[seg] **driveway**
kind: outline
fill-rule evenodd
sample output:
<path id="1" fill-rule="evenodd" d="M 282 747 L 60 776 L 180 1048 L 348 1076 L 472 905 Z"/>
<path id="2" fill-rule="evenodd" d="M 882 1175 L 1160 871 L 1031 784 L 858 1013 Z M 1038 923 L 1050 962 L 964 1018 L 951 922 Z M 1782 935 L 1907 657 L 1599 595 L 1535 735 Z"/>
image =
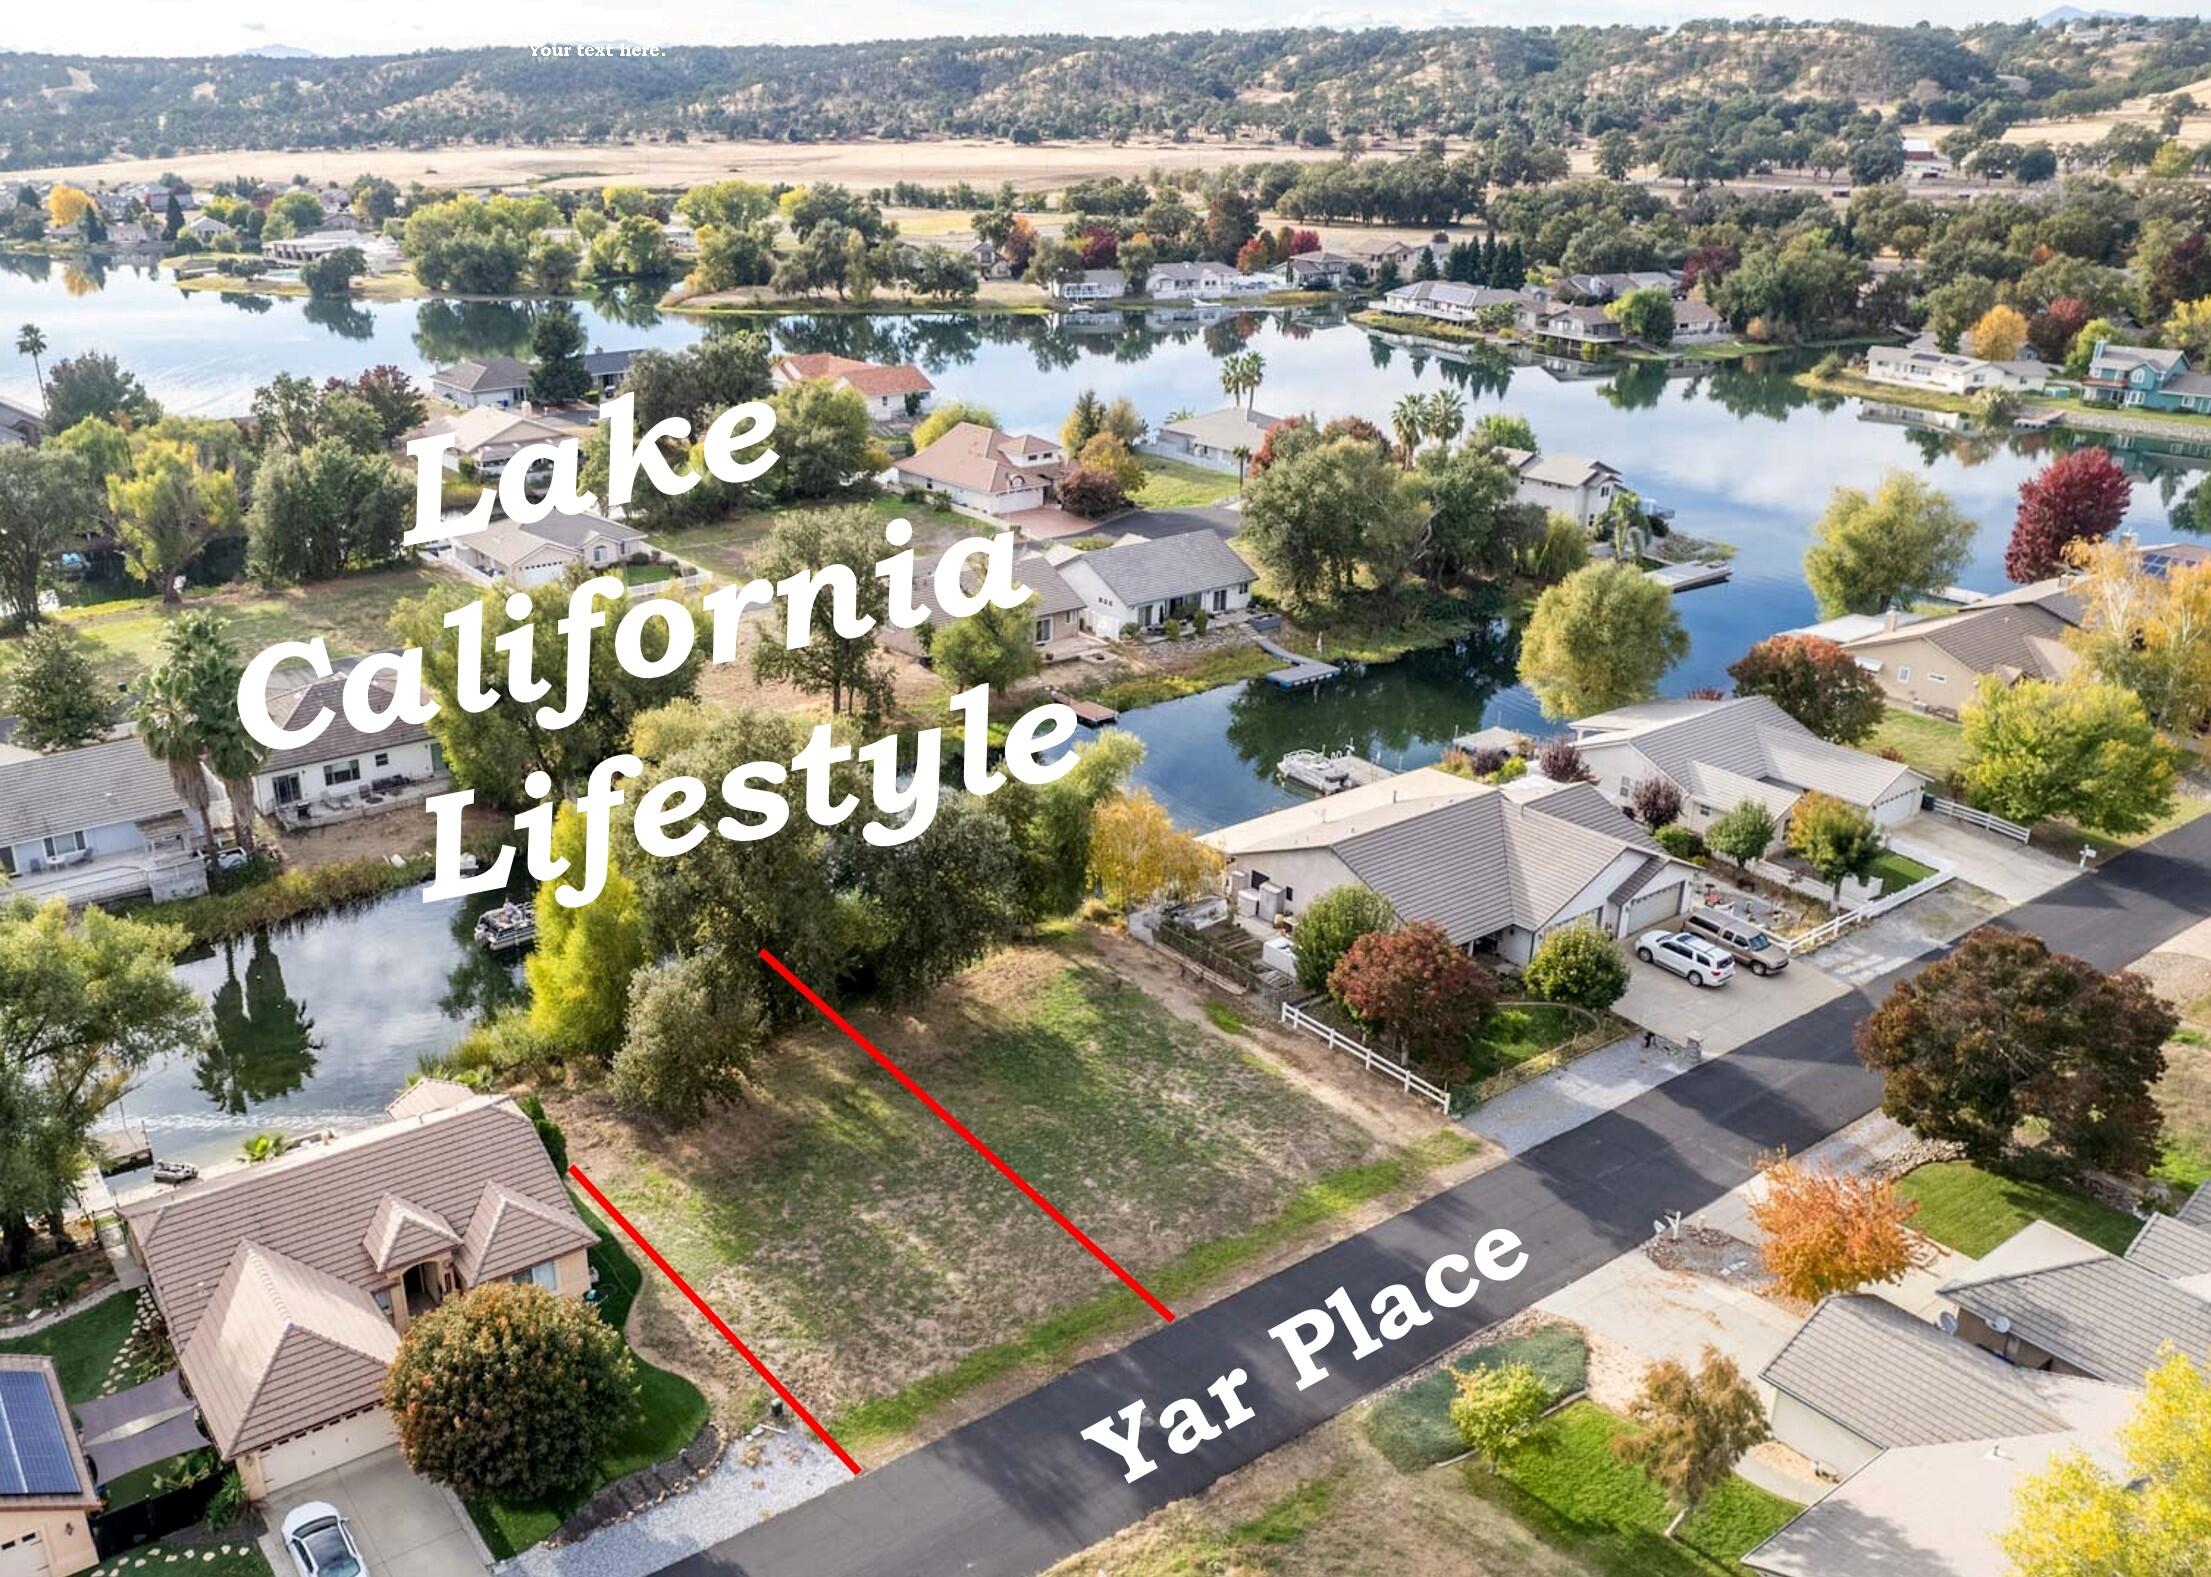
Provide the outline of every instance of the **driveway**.
<path id="1" fill-rule="evenodd" d="M 1831 976 L 1854 987 L 1864 987 L 1924 955 L 1944 947 L 1970 931 L 2001 916 L 2009 906 L 1998 894 L 1960 877 L 1838 937 L 1815 950 L 1808 958 Z"/>
<path id="2" fill-rule="evenodd" d="M 1637 1026 L 1684 1045 L 1692 1034 L 1700 1036 L 1707 1056 L 1728 1052 L 1845 993 L 1847 986 L 1807 960 L 1797 959 L 1779 974 L 1761 978 L 1740 966 L 1731 984 L 1720 987 L 1697 987 L 1672 972 L 1631 957 L 1629 990 L 1614 1006 L 1614 1011 Z"/>
<path id="3" fill-rule="evenodd" d="M 1937 815 L 1922 813 L 1889 833 L 1889 844 L 1899 852 L 1928 864 L 1950 866 L 1962 880 L 1994 893 L 2010 905 L 2033 901 L 2078 874 L 2074 865 L 2042 851 Z"/>
<path id="4" fill-rule="evenodd" d="M 280 1528 L 286 1514 L 312 1500 L 331 1503 L 350 1524 L 370 1573 L 404 1573 L 408 1577 L 480 1577 L 489 1569 L 459 1507 L 437 1486 L 410 1471 L 396 1446 L 307 1479 L 273 1495 L 267 1509 L 268 1532 L 261 1541 L 274 1573 L 286 1577 L 297 1569 L 281 1546 Z"/>

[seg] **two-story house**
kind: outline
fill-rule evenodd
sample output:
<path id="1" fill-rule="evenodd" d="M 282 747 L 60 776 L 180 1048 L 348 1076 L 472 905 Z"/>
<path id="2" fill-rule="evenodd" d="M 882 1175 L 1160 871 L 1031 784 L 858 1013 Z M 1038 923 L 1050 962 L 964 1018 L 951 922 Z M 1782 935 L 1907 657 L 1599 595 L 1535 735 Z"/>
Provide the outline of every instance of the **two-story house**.
<path id="1" fill-rule="evenodd" d="M 2096 341 L 2088 368 L 2082 380 L 2082 398 L 2089 403 L 2199 413 L 2211 412 L 2211 375 L 2192 371 L 2185 351 L 2118 344 L 2107 340 Z"/>
<path id="2" fill-rule="evenodd" d="M 892 475 L 897 484 L 946 496 L 957 509 L 997 518 L 1042 506 L 1065 469 L 1061 450 L 1055 441 L 1031 435 L 1010 434 L 976 423 L 963 422 L 954 425 L 924 449 L 893 463 Z"/>

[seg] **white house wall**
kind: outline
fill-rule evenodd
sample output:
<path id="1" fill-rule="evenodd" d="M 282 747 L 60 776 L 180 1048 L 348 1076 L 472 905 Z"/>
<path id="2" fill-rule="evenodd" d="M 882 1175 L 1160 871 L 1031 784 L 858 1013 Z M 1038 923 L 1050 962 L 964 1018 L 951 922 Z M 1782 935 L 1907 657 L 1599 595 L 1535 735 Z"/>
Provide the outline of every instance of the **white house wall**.
<path id="1" fill-rule="evenodd" d="M 277 809 L 277 781 L 290 775 L 299 777 L 302 802 L 313 802 L 332 792 L 359 792 L 371 786 L 378 778 L 403 775 L 414 781 L 428 778 L 440 771 L 433 741 L 419 740 L 382 750 L 367 750 L 355 755 L 280 771 L 257 774 L 254 780 L 255 804 L 264 812 Z M 359 768 L 359 777 L 337 786 L 326 782 L 326 768 L 342 768 L 350 762 Z M 387 758 L 382 765 L 376 762 L 379 755 Z"/>
<path id="2" fill-rule="evenodd" d="M 1770 1425 L 1775 1439 L 1806 1456 L 1819 1467 L 1840 1477 L 1853 1473 L 1881 1454 L 1880 1448 L 1786 1393 L 1775 1393 Z"/>

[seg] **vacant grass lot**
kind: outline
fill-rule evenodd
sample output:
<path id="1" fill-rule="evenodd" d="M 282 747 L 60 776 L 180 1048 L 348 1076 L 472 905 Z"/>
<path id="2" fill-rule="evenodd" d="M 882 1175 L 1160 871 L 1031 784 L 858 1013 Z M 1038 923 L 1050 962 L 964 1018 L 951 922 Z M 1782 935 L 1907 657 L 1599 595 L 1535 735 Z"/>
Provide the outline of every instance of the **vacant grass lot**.
<path id="1" fill-rule="evenodd" d="M 1188 463 L 1150 455 L 1138 456 L 1145 475 L 1145 483 L 1135 500 L 1141 507 L 1149 509 L 1176 509 L 1201 507 L 1216 504 L 1235 496 L 1239 487 L 1235 476 Z"/>
<path id="2" fill-rule="evenodd" d="M 1911 1224 L 1930 1238 L 1961 1253 L 1978 1259 L 2036 1219 L 2044 1220 L 2117 1254 L 2124 1254 L 2141 1224 L 2124 1212 L 2062 1187 L 2000 1176 L 1965 1162 L 1942 1162 L 1919 1167 L 1897 1181 L 1898 1194 L 1921 1205 Z"/>
<path id="3" fill-rule="evenodd" d="M 557 1111 L 578 1162 L 811 1407 L 864 1437 L 905 1431 L 930 1407 L 1146 1318 L 1136 1300 L 909 1095 L 833 1032 L 804 1031 L 780 1044 L 752 1103 L 676 1134 L 641 1133 L 596 1099 L 563 1098 Z M 888 1054 L 1051 1200 L 1165 1299 L 1281 1245 L 1291 1233 L 1419 1180 L 1429 1166 L 1466 1153 L 1460 1142 L 1432 1155 L 1388 1151 L 1211 1029 L 1186 1022 L 1103 967 L 1080 941 L 1007 950 L 948 985 L 912 1016 L 867 1015 L 863 1026 Z M 730 1373 L 710 1333 L 687 1313 L 652 1336 L 657 1351 L 693 1343 L 685 1369 Z"/>
<path id="4" fill-rule="evenodd" d="M 872 494 L 772 510 L 747 511 L 710 524 L 653 533 L 652 545 L 730 579 L 747 580 L 759 549 L 782 518 L 817 511 L 865 507 L 886 523 L 894 518 L 908 518 L 915 526 L 917 559 L 926 557 L 925 543 L 941 538 L 945 543 L 968 532 L 953 528 L 963 526 L 975 533 L 988 533 L 982 523 L 953 515 L 939 515 L 925 505 L 909 504 L 895 494 Z"/>

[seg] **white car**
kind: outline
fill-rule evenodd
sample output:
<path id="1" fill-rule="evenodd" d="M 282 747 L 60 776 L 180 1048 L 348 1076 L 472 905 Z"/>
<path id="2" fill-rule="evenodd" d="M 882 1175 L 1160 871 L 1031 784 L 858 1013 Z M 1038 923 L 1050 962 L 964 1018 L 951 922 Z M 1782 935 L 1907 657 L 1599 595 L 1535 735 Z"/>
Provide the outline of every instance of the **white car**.
<path id="1" fill-rule="evenodd" d="M 1644 935 L 1637 945 L 1637 955 L 1643 962 L 1655 964 L 1684 977 L 1694 986 L 1724 986 L 1732 979 L 1735 969 L 1733 957 L 1716 945 L 1686 932 L 1674 931 L 1653 931 Z"/>
<path id="2" fill-rule="evenodd" d="M 347 1522 L 334 1506 L 324 1502 L 308 1502 L 291 1511 L 281 1523 L 284 1545 L 301 1577 L 366 1577 L 367 1570 Z"/>

